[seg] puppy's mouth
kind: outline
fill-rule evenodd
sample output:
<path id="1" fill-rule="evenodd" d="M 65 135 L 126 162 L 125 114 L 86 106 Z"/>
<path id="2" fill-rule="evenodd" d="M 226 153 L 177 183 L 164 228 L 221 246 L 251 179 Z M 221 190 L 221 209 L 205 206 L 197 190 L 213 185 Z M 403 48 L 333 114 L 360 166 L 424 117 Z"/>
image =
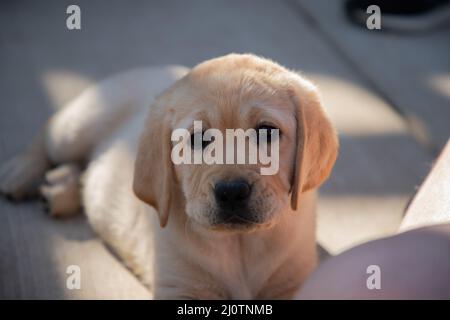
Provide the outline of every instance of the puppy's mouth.
<path id="1" fill-rule="evenodd" d="M 194 204 L 193 205 L 187 204 L 186 211 L 188 218 L 202 229 L 214 231 L 219 231 L 235 233 L 247 233 L 259 230 L 270 229 L 278 220 L 274 213 L 276 208 L 272 206 L 266 206 L 260 209 L 255 207 L 250 203 L 239 206 L 219 206 L 215 203 L 208 203 L 203 202 L 201 206 Z"/>
<path id="2" fill-rule="evenodd" d="M 239 213 L 221 210 L 211 224 L 210 228 L 214 230 L 221 231 L 230 231 L 247 232 L 259 229 L 267 224 L 256 216 L 252 215 L 247 212 L 239 212 Z"/>

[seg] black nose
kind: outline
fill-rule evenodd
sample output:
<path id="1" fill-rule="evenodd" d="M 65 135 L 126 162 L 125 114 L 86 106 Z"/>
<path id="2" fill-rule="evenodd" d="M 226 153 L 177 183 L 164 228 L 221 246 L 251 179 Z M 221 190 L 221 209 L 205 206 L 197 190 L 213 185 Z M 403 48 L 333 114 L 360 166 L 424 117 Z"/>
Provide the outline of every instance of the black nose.
<path id="1" fill-rule="evenodd" d="M 233 209 L 240 207 L 245 204 L 251 193 L 251 187 L 245 180 L 239 179 L 240 180 L 227 181 L 223 181 L 219 182 L 215 185 L 214 192 L 217 203 L 222 207 Z"/>

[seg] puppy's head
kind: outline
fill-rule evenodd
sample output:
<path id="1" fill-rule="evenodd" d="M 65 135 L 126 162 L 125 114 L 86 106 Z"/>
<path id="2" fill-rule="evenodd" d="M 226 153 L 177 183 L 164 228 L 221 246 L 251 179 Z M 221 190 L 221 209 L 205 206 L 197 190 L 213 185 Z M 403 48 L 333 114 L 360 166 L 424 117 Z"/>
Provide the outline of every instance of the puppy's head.
<path id="1" fill-rule="evenodd" d="M 141 138 L 135 167 L 134 191 L 140 199 L 155 207 L 159 213 L 161 226 L 165 226 L 170 212 L 177 207 L 184 209 L 189 219 L 207 228 L 220 230 L 247 231 L 272 226 L 287 208 L 297 209 L 299 194 L 319 186 L 328 176 L 336 159 L 338 146 L 337 137 L 322 108 L 317 89 L 305 79 L 271 61 L 250 55 L 231 54 L 220 58 L 209 60 L 195 67 L 185 76 L 159 96 L 150 110 L 148 120 Z M 279 143 L 278 170 L 274 175 L 261 175 L 262 163 L 246 164 L 174 164 L 170 155 L 175 144 L 171 141 L 171 134 L 174 129 L 184 128 L 194 137 L 194 121 L 201 121 L 203 131 L 213 128 L 223 133 L 226 138 L 226 129 L 255 129 L 257 133 L 263 129 L 269 136 L 273 129 L 278 129 L 278 136 L 267 140 L 266 144 Z M 204 142 L 197 151 L 191 139 L 186 139 L 184 147 L 191 148 L 193 153 L 208 151 L 209 145 Z"/>

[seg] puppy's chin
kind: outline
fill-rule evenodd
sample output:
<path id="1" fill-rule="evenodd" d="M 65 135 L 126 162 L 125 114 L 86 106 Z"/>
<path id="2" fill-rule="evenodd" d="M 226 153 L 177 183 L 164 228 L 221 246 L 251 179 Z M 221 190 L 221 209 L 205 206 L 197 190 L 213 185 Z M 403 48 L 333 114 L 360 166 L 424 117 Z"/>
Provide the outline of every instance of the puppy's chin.
<path id="1" fill-rule="evenodd" d="M 269 229 L 275 225 L 276 221 L 272 216 L 272 214 L 268 214 L 267 216 L 272 217 L 262 221 L 254 221 L 246 219 L 231 215 L 225 219 L 223 218 L 219 218 L 220 214 L 219 214 L 214 211 L 209 211 L 210 215 L 204 215 L 197 212 L 196 214 L 188 213 L 188 218 L 193 223 L 202 229 L 222 233 L 250 233 L 255 231 Z"/>
<path id="2" fill-rule="evenodd" d="M 270 229 L 274 224 L 273 222 L 257 223 L 233 223 L 227 222 L 229 223 L 215 223 L 208 226 L 208 229 L 218 232 L 227 233 L 251 233 L 256 231 Z"/>

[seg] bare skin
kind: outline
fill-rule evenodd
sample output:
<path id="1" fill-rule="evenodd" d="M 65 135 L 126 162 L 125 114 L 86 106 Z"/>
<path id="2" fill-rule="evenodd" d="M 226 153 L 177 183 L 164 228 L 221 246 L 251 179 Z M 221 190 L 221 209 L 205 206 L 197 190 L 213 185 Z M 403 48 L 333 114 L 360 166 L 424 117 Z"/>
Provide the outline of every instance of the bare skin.
<path id="1" fill-rule="evenodd" d="M 375 240 L 353 248 L 343 253 L 328 259 L 311 275 L 301 290 L 296 296 L 297 299 L 450 299 L 450 224 L 444 224 L 414 230 L 383 239 Z M 374 273 L 366 268 L 372 265 L 380 266 L 380 289 L 368 289 L 367 283 L 369 277 Z"/>

